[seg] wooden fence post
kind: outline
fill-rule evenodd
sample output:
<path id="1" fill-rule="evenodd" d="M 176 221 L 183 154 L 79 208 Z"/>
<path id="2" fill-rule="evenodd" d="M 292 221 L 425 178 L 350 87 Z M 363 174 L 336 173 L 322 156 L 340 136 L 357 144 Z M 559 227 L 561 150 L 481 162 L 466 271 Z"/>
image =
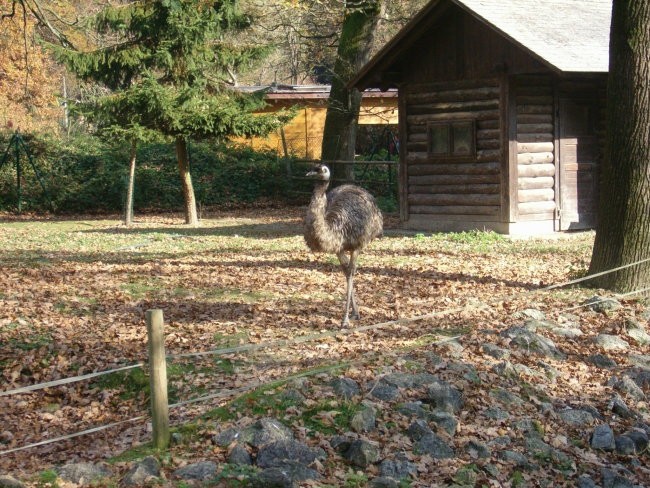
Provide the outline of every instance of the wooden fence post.
<path id="1" fill-rule="evenodd" d="M 146 317 L 148 336 L 148 345 L 149 359 L 153 439 L 154 448 L 164 449 L 168 447 L 170 438 L 168 408 L 167 374 L 164 344 L 163 321 L 163 313 L 161 309 L 146 310 Z"/>

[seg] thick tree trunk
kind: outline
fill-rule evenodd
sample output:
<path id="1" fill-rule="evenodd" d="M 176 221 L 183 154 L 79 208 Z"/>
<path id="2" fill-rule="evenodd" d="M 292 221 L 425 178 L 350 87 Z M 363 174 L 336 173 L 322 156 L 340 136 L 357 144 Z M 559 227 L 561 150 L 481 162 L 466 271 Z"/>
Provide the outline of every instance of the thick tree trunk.
<path id="1" fill-rule="evenodd" d="M 199 222 L 197 212 L 196 201 L 190 171 L 187 144 L 184 138 L 180 137 L 176 139 L 176 151 L 181 183 L 184 199 L 184 203 L 185 223 L 192 226 L 198 226 Z"/>
<path id="2" fill-rule="evenodd" d="M 131 142 L 129 172 L 126 200 L 124 220 L 125 225 L 128 226 L 132 225 L 133 219 L 133 209 L 134 189 L 134 185 L 137 145 L 135 140 Z"/>
<path id="3" fill-rule="evenodd" d="M 601 196 L 599 210 L 599 220 L 589 273 L 593 274 L 642 260 L 650 256 L 650 130 L 650 24 L 650 3 L 645 0 L 614 0 L 610 41 L 610 67 L 608 83 L 608 126 L 605 155 L 601 180 Z M 631 292 L 650 286 L 650 262 L 605 275 L 594 280 L 595 285 L 618 292 Z"/>
<path id="4" fill-rule="evenodd" d="M 358 116 L 361 102 L 361 93 L 355 89 L 349 90 L 346 85 L 354 75 L 368 60 L 374 36 L 383 8 L 383 0 L 346 1 L 346 13 L 339 42 L 324 129 L 321 156 L 324 161 L 341 160 L 351 162 L 354 158 Z M 353 165 L 335 165 L 331 168 L 334 179 L 353 180 Z"/>

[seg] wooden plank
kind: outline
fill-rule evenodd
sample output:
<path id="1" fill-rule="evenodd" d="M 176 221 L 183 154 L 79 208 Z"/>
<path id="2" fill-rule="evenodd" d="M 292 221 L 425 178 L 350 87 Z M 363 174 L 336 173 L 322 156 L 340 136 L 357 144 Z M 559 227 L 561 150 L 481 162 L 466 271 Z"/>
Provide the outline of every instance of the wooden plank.
<path id="1" fill-rule="evenodd" d="M 517 147 L 517 153 L 539 153 L 554 152 L 554 145 L 552 141 L 545 141 L 543 142 L 518 142 Z"/>
<path id="2" fill-rule="evenodd" d="M 437 174 L 435 175 L 419 175 L 421 176 L 410 175 L 408 179 L 409 185 L 448 185 L 455 184 L 462 185 L 485 184 L 500 183 L 500 176 L 497 174 L 459 174 L 449 175 Z"/>
<path id="3" fill-rule="evenodd" d="M 398 184 L 400 219 L 407 222 L 409 211 L 407 199 L 407 183 L 409 175 L 409 170 L 406 159 L 408 150 L 405 144 L 399 144 L 399 161 Z M 398 128 L 400 141 L 408 141 L 407 137 L 409 132 L 406 121 L 407 115 L 407 110 L 406 97 L 399 96 L 398 99 Z"/>
<path id="4" fill-rule="evenodd" d="M 517 105 L 517 114 L 553 114 L 553 108 L 552 103 L 548 105 Z"/>
<path id="5" fill-rule="evenodd" d="M 538 153 L 521 153 L 517 155 L 517 164 L 537 164 L 552 163 L 554 159 L 554 155 L 553 152 L 542 152 Z"/>
<path id="6" fill-rule="evenodd" d="M 517 123 L 517 132 L 520 133 L 532 134 L 545 133 L 552 133 L 554 128 L 552 123 L 546 124 L 521 124 Z"/>
<path id="7" fill-rule="evenodd" d="M 497 194 L 408 194 L 408 201 L 410 205 L 428 205 L 441 206 L 453 205 L 468 206 L 496 206 L 500 204 L 500 196 Z"/>
<path id="8" fill-rule="evenodd" d="M 553 105 L 553 98 L 552 93 L 547 95 L 536 95 L 516 96 L 516 102 L 518 106 L 533 105 Z"/>
<path id="9" fill-rule="evenodd" d="M 556 207 L 555 202 L 551 201 L 545 201 L 543 202 L 534 202 L 520 203 L 518 206 L 520 215 L 531 214 L 546 214 L 554 212 Z"/>
<path id="10" fill-rule="evenodd" d="M 501 132 L 498 127 L 497 129 L 480 130 L 480 129 L 476 131 L 476 136 L 477 140 L 492 139 L 499 139 L 501 134 Z"/>
<path id="11" fill-rule="evenodd" d="M 539 202 L 554 201 L 555 193 L 552 188 L 546 188 L 542 189 L 536 189 L 518 190 L 518 202 L 520 203 Z"/>
<path id="12" fill-rule="evenodd" d="M 519 114 L 517 117 L 517 123 L 524 124 L 534 124 L 553 123 L 553 114 Z"/>
<path id="13" fill-rule="evenodd" d="M 150 373 L 150 387 L 152 416 L 153 444 L 158 449 L 165 449 L 169 446 L 170 437 L 168 407 L 167 375 L 165 350 L 164 345 L 164 334 L 163 311 L 159 309 L 145 311 L 148 336 L 148 346 Z"/>
<path id="14" fill-rule="evenodd" d="M 501 145 L 501 141 L 498 139 L 477 139 L 476 144 L 477 150 L 500 149 Z"/>
<path id="15" fill-rule="evenodd" d="M 412 104 L 445 101 L 472 100 L 492 99 L 498 97 L 499 90 L 497 86 L 482 86 L 470 87 L 462 89 L 446 89 L 439 87 L 432 86 L 430 87 L 421 87 L 417 92 L 410 92 L 406 94 L 405 98 L 408 104 Z M 455 86 L 459 83 L 455 82 L 452 84 L 447 84 L 447 87 Z"/>
<path id="16" fill-rule="evenodd" d="M 412 205 L 410 208 L 412 214 L 446 215 L 460 216 L 463 215 L 480 215 L 482 216 L 491 215 L 495 216 L 499 214 L 500 208 L 499 206 L 458 206 L 460 205 L 448 206 L 420 205 Z"/>
<path id="17" fill-rule="evenodd" d="M 527 134 L 525 133 L 521 133 L 516 135 L 516 140 L 520 143 L 525 143 L 546 142 L 553 141 L 553 134 L 551 133 Z"/>
<path id="18" fill-rule="evenodd" d="M 452 102 L 444 103 L 439 103 L 417 104 L 409 105 L 408 109 L 410 114 L 448 113 L 474 111 L 494 109 L 498 109 L 498 100 L 480 100 L 478 101 Z"/>
<path id="19" fill-rule="evenodd" d="M 427 122 L 465 120 L 477 120 L 498 119 L 499 115 L 499 110 L 481 110 L 479 111 L 471 111 L 428 114 L 408 115 L 407 120 L 408 124 L 426 124 Z"/>
<path id="20" fill-rule="evenodd" d="M 549 177 L 547 176 L 555 177 L 555 164 L 536 164 L 534 165 L 517 165 L 519 177 Z"/>
<path id="21" fill-rule="evenodd" d="M 500 190 L 500 184 L 474 184 L 470 185 L 466 184 L 456 184 L 454 185 L 409 185 L 409 194 L 498 194 Z"/>
<path id="22" fill-rule="evenodd" d="M 477 130 L 482 130 L 499 129 L 500 127 L 500 121 L 497 119 L 489 119 L 485 120 L 478 120 L 476 126 L 477 126 Z"/>
<path id="23" fill-rule="evenodd" d="M 499 174 L 500 170 L 500 163 L 495 162 L 489 163 L 481 163 L 445 164 L 441 163 L 429 164 L 416 164 L 408 165 L 408 175 L 490 175 Z"/>
<path id="24" fill-rule="evenodd" d="M 545 188 L 549 188 L 553 189 L 555 182 L 555 178 L 551 177 L 520 177 L 518 180 L 518 184 L 517 186 L 519 190 L 538 189 Z"/>
<path id="25" fill-rule="evenodd" d="M 505 108 L 503 112 L 502 129 L 501 137 L 503 141 L 504 148 L 507 152 L 505 157 L 502 162 L 502 198 L 501 221 L 506 222 L 516 222 L 518 219 L 518 209 L 516 201 L 516 183 L 519 177 L 516 161 L 517 127 L 517 109 L 515 101 L 515 94 L 519 87 L 516 78 L 508 76 L 504 74 L 502 80 L 502 103 Z"/>

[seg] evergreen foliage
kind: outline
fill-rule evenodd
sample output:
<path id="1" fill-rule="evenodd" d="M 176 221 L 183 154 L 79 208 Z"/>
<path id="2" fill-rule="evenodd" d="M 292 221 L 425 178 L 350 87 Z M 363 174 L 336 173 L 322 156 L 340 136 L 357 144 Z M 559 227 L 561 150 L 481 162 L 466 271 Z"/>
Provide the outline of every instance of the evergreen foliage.
<path id="1" fill-rule="evenodd" d="M 202 0 L 141 0 L 129 4 L 106 8 L 93 21 L 96 32 L 118 41 L 90 52 L 82 52 L 51 45 L 56 58 L 83 79 L 103 83 L 111 92 L 79 106 L 78 110 L 96 125 L 99 132 L 108 137 L 131 141 L 174 140 L 185 200 L 186 223 L 197 224 L 194 191 L 187 163 L 187 141 L 230 136 L 265 135 L 290 120 L 293 114 L 287 111 L 258 115 L 252 113 L 264 106 L 263 96 L 243 93 L 233 89 L 231 73 L 251 67 L 266 55 L 268 48 L 261 46 L 238 46 L 228 41 L 236 32 L 249 26 L 251 19 L 239 13 L 237 0 L 206 1 Z"/>

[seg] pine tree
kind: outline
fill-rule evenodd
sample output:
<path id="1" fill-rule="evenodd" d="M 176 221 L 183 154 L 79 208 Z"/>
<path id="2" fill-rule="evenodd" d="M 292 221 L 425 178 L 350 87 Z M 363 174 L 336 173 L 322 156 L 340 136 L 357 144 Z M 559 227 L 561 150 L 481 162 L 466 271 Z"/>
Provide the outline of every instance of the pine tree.
<path id="1" fill-rule="evenodd" d="M 237 0 L 206 1 L 202 0 L 141 0 L 125 5 L 106 8 L 94 20 L 94 28 L 99 34 L 118 41 L 90 52 L 82 52 L 51 46 L 57 58 L 80 78 L 101 83 L 110 89 L 111 93 L 84 105 L 84 109 L 101 131 L 132 142 L 160 137 L 174 141 L 185 204 L 185 220 L 188 225 L 199 225 L 189 165 L 187 145 L 189 139 L 197 140 L 233 136 L 266 135 L 290 119 L 292 114 L 284 112 L 261 115 L 252 114 L 264 105 L 263 95 L 245 94 L 233 89 L 232 74 L 251 67 L 269 52 L 265 46 L 241 46 L 229 41 L 237 32 L 250 26 L 250 19 L 239 13 Z"/>

